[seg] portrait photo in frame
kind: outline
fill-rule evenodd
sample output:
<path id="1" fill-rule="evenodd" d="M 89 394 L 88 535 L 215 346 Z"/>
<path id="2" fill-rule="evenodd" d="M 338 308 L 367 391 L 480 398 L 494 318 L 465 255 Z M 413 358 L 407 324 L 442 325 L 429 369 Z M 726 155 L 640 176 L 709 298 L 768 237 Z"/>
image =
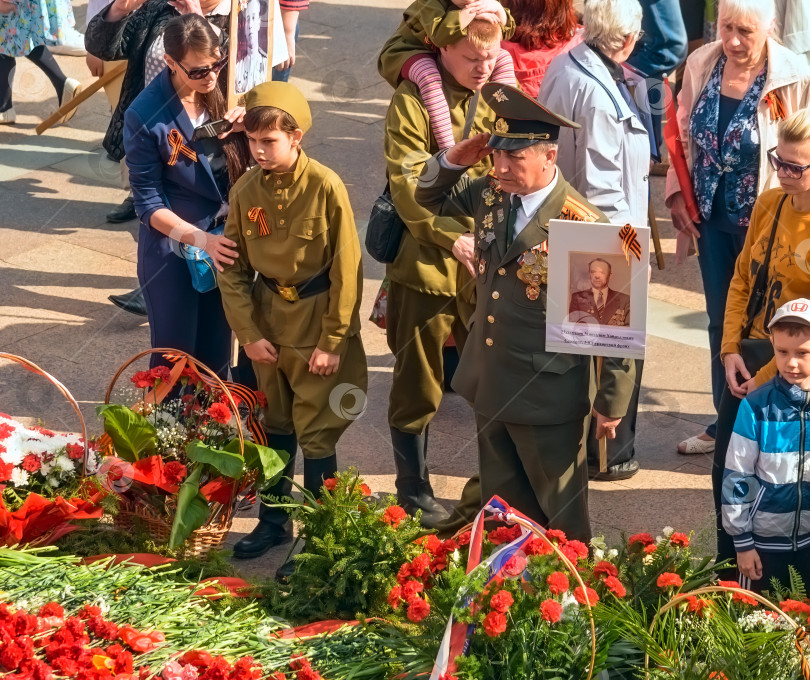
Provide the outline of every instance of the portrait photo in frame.
<path id="1" fill-rule="evenodd" d="M 644 359 L 646 348 L 646 335 L 650 232 L 648 227 L 633 227 L 639 258 L 631 251 L 628 258 L 623 250 L 622 225 L 560 220 L 551 220 L 549 224 L 549 244 L 546 328 L 546 351 L 625 358 Z"/>
<path id="2" fill-rule="evenodd" d="M 272 67 L 281 63 L 288 58 L 288 53 L 278 0 L 232 0 L 230 27 L 228 79 L 228 108 L 243 104 L 245 94 L 257 85 L 272 79 Z"/>

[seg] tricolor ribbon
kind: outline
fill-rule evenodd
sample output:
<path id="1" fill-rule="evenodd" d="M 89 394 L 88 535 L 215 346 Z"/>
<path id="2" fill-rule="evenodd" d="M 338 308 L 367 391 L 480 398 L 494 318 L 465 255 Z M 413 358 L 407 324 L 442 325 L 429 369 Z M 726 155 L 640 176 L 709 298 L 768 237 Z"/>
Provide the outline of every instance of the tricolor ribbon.
<path id="1" fill-rule="evenodd" d="M 636 230 L 631 225 L 627 224 L 619 231 L 619 236 L 622 242 L 622 249 L 625 255 L 628 265 L 630 264 L 630 254 L 632 253 L 638 261 L 640 261 L 642 252 L 640 243 L 639 243 Z"/>
<path id="2" fill-rule="evenodd" d="M 182 136 L 177 129 L 172 129 L 167 137 L 172 150 L 168 165 L 173 166 L 177 163 L 180 152 L 194 162 L 198 161 L 196 152 L 184 143 Z"/>
<path id="3" fill-rule="evenodd" d="M 247 213 L 249 221 L 256 223 L 257 221 L 259 226 L 258 231 L 260 236 L 267 236 L 271 233 L 266 220 L 264 209 L 261 207 L 251 207 Z"/>
<path id="4" fill-rule="evenodd" d="M 467 575 L 476 570 L 488 570 L 487 578 L 482 590 L 492 581 L 502 576 L 506 564 L 513 556 L 522 551 L 525 545 L 533 539 L 533 533 L 521 524 L 521 535 L 510 543 L 500 547 L 485 560 L 481 562 L 485 519 L 485 513 L 489 513 L 490 517 L 503 522 L 512 523 L 514 518 L 519 518 L 529 523 L 541 533 L 545 533 L 545 529 L 523 514 L 509 506 L 504 500 L 495 495 L 479 513 L 472 526 L 467 567 Z M 428 680 L 437 680 L 446 675 L 453 675 L 456 670 L 456 657 L 466 654 L 469 648 L 469 639 L 473 632 L 474 626 L 456 622 L 452 614 L 448 621 L 432 672 Z M 472 593 L 463 587 L 464 594 L 459 593 L 461 603 L 467 608 L 479 593 Z"/>

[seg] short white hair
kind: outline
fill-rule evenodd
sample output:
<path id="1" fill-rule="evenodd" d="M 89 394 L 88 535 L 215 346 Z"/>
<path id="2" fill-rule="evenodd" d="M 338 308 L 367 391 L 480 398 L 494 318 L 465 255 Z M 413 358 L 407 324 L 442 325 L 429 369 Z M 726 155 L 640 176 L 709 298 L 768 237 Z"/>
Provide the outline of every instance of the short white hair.
<path id="1" fill-rule="evenodd" d="M 775 20 L 775 7 L 774 0 L 719 0 L 718 18 L 725 18 L 738 21 L 753 21 L 762 30 L 768 32 L 773 27 Z"/>
<path id="2" fill-rule="evenodd" d="M 623 45 L 628 35 L 638 34 L 641 28 L 642 14 L 642 9 L 638 0 L 587 0 L 584 7 L 583 23 L 584 27 L 584 41 L 606 54 L 610 54 L 620 49 Z"/>

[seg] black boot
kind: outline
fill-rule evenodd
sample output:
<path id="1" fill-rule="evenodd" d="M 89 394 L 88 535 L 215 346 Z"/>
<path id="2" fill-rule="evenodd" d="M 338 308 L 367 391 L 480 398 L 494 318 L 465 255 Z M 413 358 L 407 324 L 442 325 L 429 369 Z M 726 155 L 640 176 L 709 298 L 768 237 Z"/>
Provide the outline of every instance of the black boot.
<path id="1" fill-rule="evenodd" d="M 107 297 L 113 304 L 123 310 L 135 315 L 146 317 L 147 313 L 145 300 L 141 289 L 137 288 L 130 292 L 120 295 L 111 295 Z"/>
<path id="2" fill-rule="evenodd" d="M 288 513 L 282 508 L 273 508 L 262 503 L 259 507 L 259 522 L 252 532 L 241 539 L 234 546 L 234 557 L 240 559 L 248 559 L 261 556 L 271 548 L 292 539 L 292 529 Z M 297 447 L 297 442 L 295 434 L 286 435 L 270 434 L 268 438 L 268 446 L 275 449 L 290 452 L 290 458 L 282 473 L 282 477 L 271 487 L 264 490 L 262 494 L 279 497 L 290 496 L 292 489 L 292 479 L 295 468 L 295 454 Z"/>
<path id="3" fill-rule="evenodd" d="M 319 498 L 321 488 L 325 480 L 333 477 L 337 470 L 337 464 L 336 453 L 326 458 L 304 458 L 304 488 L 313 495 L 316 499 Z M 292 575 L 295 569 L 295 565 L 293 559 L 289 559 L 280 566 L 276 572 L 276 579 L 283 583 L 287 581 L 288 577 Z"/>
<path id="4" fill-rule="evenodd" d="M 135 219 L 137 216 L 134 206 L 134 200 L 131 194 L 119 205 L 106 215 L 106 219 L 108 223 L 120 223 L 129 221 Z"/>
<path id="5" fill-rule="evenodd" d="M 416 510 L 422 509 L 421 524 L 425 527 L 431 529 L 449 517 L 449 513 L 436 501 L 429 479 L 426 457 L 428 433 L 427 428 L 423 434 L 409 434 L 392 427 L 390 427 L 397 476 L 396 485 L 399 504 L 410 514 L 415 514 Z"/>

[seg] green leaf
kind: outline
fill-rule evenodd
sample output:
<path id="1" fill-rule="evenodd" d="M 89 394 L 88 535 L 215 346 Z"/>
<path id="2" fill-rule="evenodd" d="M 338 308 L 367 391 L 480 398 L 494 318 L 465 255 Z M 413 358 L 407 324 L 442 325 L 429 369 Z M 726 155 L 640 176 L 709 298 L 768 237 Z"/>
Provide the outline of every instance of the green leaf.
<path id="1" fill-rule="evenodd" d="M 209 465 L 214 468 L 221 474 L 230 478 L 239 479 L 242 475 L 244 462 L 242 458 L 239 454 L 210 447 L 197 440 L 190 442 L 186 448 L 186 455 L 192 461 Z"/>
<path id="2" fill-rule="evenodd" d="M 259 488 L 273 484 L 279 479 L 290 457 L 290 452 L 273 449 L 245 439 L 244 446 L 244 461 L 246 468 L 259 470 L 257 482 Z M 226 451 L 239 452 L 239 440 L 233 440 L 225 447 Z"/>
<path id="3" fill-rule="evenodd" d="M 183 544 L 193 531 L 203 526 L 208 517 L 209 511 L 208 503 L 199 490 L 202 466 L 197 466 L 188 476 L 181 485 L 178 492 L 176 512 L 171 531 L 169 543 L 169 548 L 176 548 Z"/>
<path id="4" fill-rule="evenodd" d="M 112 440 L 117 455 L 124 460 L 131 462 L 139 460 L 144 454 L 151 455 L 155 453 L 157 442 L 157 434 L 155 428 L 145 417 L 122 405 L 116 404 L 100 405 L 96 409 L 97 415 L 103 418 L 105 430 Z"/>

